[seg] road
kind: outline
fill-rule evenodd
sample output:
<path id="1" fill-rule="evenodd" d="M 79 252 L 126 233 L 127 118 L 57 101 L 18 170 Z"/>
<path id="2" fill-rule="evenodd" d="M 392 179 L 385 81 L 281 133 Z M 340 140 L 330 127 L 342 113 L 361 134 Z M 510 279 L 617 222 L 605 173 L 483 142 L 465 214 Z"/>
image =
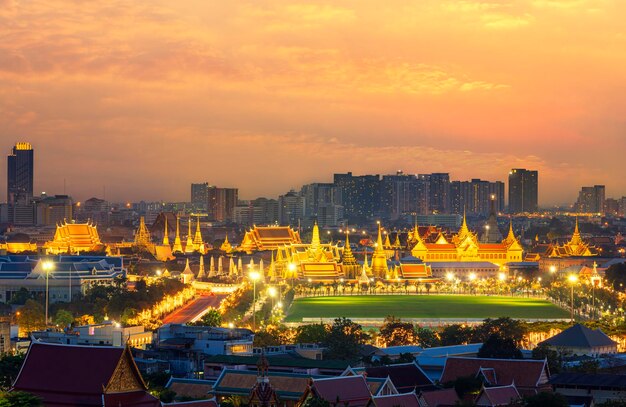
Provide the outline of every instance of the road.
<path id="1" fill-rule="evenodd" d="M 174 323 L 178 323 L 183 324 L 191 321 L 198 315 L 204 312 L 206 308 L 211 307 L 217 308 L 222 300 L 227 296 L 225 295 L 204 295 L 190 302 L 183 307 L 166 316 L 163 320 L 163 324 Z"/>

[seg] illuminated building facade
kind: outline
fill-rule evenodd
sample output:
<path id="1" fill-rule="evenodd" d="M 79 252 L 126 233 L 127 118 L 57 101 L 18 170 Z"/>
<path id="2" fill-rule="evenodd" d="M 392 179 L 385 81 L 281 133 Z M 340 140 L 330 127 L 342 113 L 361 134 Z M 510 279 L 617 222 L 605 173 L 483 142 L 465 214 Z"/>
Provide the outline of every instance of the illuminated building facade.
<path id="1" fill-rule="evenodd" d="M 7 159 L 7 202 L 10 204 L 19 204 L 28 203 L 33 196 L 34 170 L 34 151 L 30 143 L 22 142 L 18 142 L 12 149 Z"/>
<path id="2" fill-rule="evenodd" d="M 598 213 L 605 214 L 605 185 L 595 185 L 590 187 L 583 187 L 579 193 L 578 199 L 576 203 L 576 208 L 578 212 L 587 213 Z"/>
<path id="3" fill-rule="evenodd" d="M 238 189 L 234 188 L 220 188 L 213 186 L 209 186 L 207 190 L 207 208 L 209 220 L 221 222 L 229 221 L 233 221 L 234 217 L 234 209 L 238 201 Z"/>
<path id="4" fill-rule="evenodd" d="M 411 237 L 417 240 L 411 251 L 412 255 L 427 263 L 436 262 L 490 262 L 503 267 L 506 263 L 523 261 L 523 249 L 514 234 L 511 225 L 507 237 L 498 243 L 481 243 L 475 233 L 469 230 L 464 216 L 461 227 L 457 234 L 447 238 L 440 230 L 436 236 L 421 236 L 418 232 Z"/>
<path id="5" fill-rule="evenodd" d="M 579 229 L 578 220 L 577 218 L 575 225 L 575 229 L 570 240 L 563 245 L 551 244 L 546 252 L 545 256 L 554 258 L 555 257 L 561 258 L 568 257 L 580 257 L 597 256 L 595 249 L 585 242 L 582 238 Z"/>
<path id="6" fill-rule="evenodd" d="M 100 240 L 96 226 L 90 222 L 84 223 L 67 223 L 65 221 L 57 225 L 55 234 L 52 241 L 46 242 L 44 246 L 48 254 L 77 254 L 87 252 L 102 252 L 107 249 Z"/>

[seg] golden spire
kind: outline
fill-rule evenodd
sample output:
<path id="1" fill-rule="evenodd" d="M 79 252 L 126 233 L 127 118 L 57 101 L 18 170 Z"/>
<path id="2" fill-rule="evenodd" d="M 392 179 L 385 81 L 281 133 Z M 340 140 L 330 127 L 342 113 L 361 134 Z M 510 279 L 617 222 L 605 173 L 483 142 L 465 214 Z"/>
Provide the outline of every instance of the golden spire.
<path id="1" fill-rule="evenodd" d="M 396 236 L 393 246 L 394 248 L 399 249 L 401 248 L 401 243 L 399 237 L 399 231 L 398 233 L 397 231 Z"/>
<path id="2" fill-rule="evenodd" d="M 349 232 L 350 231 L 346 230 L 346 238 L 343 253 L 343 257 L 342 261 L 343 265 L 356 265 L 357 263 L 355 258 L 352 252 L 349 240 Z"/>
<path id="3" fill-rule="evenodd" d="M 515 237 L 512 225 L 512 218 L 510 221 L 510 225 L 508 234 L 506 240 L 510 240 L 511 241 L 515 239 Z"/>
<path id="4" fill-rule="evenodd" d="M 191 253 L 195 251 L 195 249 L 192 237 L 191 227 L 192 219 L 191 221 L 191 216 L 189 216 L 188 221 L 188 231 L 185 249 L 186 254 L 187 253 Z"/>
<path id="5" fill-rule="evenodd" d="M 200 279 L 205 277 L 206 276 L 204 264 L 204 257 L 202 254 L 200 257 L 199 271 L 198 272 L 197 278 Z"/>
<path id="6" fill-rule="evenodd" d="M 464 207 L 463 218 L 463 219 L 461 227 L 459 230 L 458 235 L 464 237 L 469 231 L 466 220 L 466 212 Z"/>
<path id="7" fill-rule="evenodd" d="M 202 237 L 200 229 L 200 222 L 199 220 L 200 216 L 197 216 L 197 221 L 195 234 L 193 243 L 199 250 L 203 243 L 204 243 Z"/>
<path id="8" fill-rule="evenodd" d="M 229 242 L 228 240 L 228 236 L 226 233 L 225 239 L 221 246 L 220 245 L 220 250 L 225 251 L 223 252 L 230 253 L 232 250 L 232 246 Z"/>
<path id="9" fill-rule="evenodd" d="M 318 249 L 321 243 L 320 244 L 320 239 L 319 228 L 317 222 L 316 220 L 313 227 L 311 245 L 311 249 L 314 250 Z"/>
<path id="10" fill-rule="evenodd" d="M 164 215 L 165 221 L 164 231 L 163 242 L 162 244 L 164 245 L 168 245 L 169 247 L 169 238 L 168 227 L 167 216 Z"/>
<path id="11" fill-rule="evenodd" d="M 146 246 L 151 243 L 151 239 L 150 234 L 145 224 L 145 219 L 142 215 L 140 218 L 140 224 L 138 229 L 135 235 L 135 242 L 134 242 L 136 246 Z"/>
<path id="12" fill-rule="evenodd" d="M 385 238 L 384 247 L 384 248 L 389 249 L 387 248 L 391 248 L 391 243 L 389 238 L 389 234 L 387 233 Z"/>
<path id="13" fill-rule="evenodd" d="M 184 251 L 183 250 L 180 237 L 179 228 L 179 218 L 180 217 L 176 216 L 176 232 L 175 239 L 172 252 L 173 251 L 174 253 L 178 252 L 182 253 Z"/>
<path id="14" fill-rule="evenodd" d="M 374 252 L 381 252 L 383 251 L 383 247 L 382 234 L 381 229 L 380 222 L 378 222 L 378 234 Z"/>

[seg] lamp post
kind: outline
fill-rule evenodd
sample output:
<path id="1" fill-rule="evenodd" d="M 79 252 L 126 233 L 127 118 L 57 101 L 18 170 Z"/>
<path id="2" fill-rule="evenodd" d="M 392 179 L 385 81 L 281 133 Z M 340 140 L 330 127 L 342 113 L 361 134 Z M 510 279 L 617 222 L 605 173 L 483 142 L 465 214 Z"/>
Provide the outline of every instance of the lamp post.
<path id="1" fill-rule="evenodd" d="M 46 260 L 42 262 L 42 267 L 46 274 L 46 283 L 45 306 L 45 319 L 46 327 L 48 324 L 48 320 L 49 298 L 49 274 L 51 270 L 52 270 L 54 266 L 53 262 L 49 260 Z"/>
<path id="2" fill-rule="evenodd" d="M 277 291 L 275 287 L 274 286 L 270 286 L 267 291 L 268 295 L 272 298 L 272 308 L 275 308 L 275 299 L 277 295 Z"/>
<path id="3" fill-rule="evenodd" d="M 294 263 L 290 262 L 288 265 L 288 269 L 290 274 L 291 280 L 291 285 L 295 290 L 294 283 L 294 275 L 296 270 L 296 266 Z"/>
<path id="4" fill-rule="evenodd" d="M 573 324 L 574 320 L 574 286 L 578 280 L 578 276 L 577 276 L 573 274 L 568 276 L 568 281 L 570 282 L 571 294 L 571 321 Z"/>
<path id="5" fill-rule="evenodd" d="M 253 283 L 253 332 L 256 328 L 256 281 L 260 279 L 260 273 L 255 271 L 253 271 L 249 273 L 249 277 L 250 279 Z"/>

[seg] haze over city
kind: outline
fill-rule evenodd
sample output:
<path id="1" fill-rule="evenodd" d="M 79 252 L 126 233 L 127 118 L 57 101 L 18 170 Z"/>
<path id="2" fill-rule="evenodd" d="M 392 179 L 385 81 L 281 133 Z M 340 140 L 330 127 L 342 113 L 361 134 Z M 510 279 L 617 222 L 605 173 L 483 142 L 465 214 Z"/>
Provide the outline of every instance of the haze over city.
<path id="1" fill-rule="evenodd" d="M 29 141 L 35 146 L 37 157 L 35 190 L 61 193 L 64 189 L 78 200 L 101 195 L 105 184 L 107 200 L 188 200 L 190 182 L 209 181 L 216 185 L 238 187 L 242 198 L 277 195 L 311 181 L 331 182 L 333 173 L 350 171 L 354 174 L 447 172 L 455 179 L 505 180 L 511 168 L 533 168 L 541 172 L 540 205 L 574 201 L 581 185 L 605 183 L 609 195 L 622 196 L 626 190 L 621 158 L 626 144 L 626 73 L 626 35 L 623 22 L 626 3 L 617 1 L 572 0 L 498 1 L 421 1 L 416 3 L 357 1 L 294 4 L 276 0 L 261 2 L 105 2 L 25 2 L 0 0 L 0 132 L 6 154 L 15 141 Z M 6 167 L 0 166 L 0 178 L 6 178 Z M 5 189 L 0 187 L 0 201 L 5 200 Z"/>

